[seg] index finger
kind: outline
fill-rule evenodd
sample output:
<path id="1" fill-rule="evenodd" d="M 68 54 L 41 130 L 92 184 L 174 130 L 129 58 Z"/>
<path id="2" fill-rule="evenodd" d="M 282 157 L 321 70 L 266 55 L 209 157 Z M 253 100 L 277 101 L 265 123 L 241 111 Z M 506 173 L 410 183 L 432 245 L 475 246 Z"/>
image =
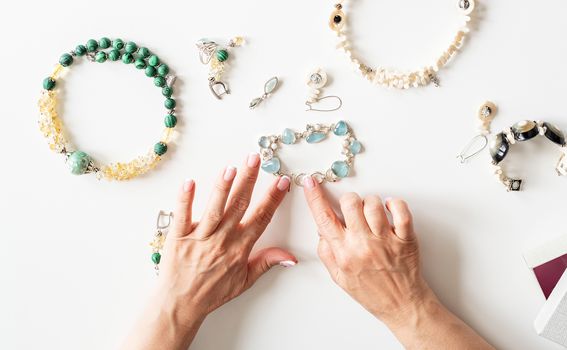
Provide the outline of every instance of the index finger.
<path id="1" fill-rule="evenodd" d="M 344 233 L 344 227 L 343 225 L 332 208 L 321 186 L 311 176 L 306 176 L 303 182 L 304 193 L 312 215 L 318 227 L 319 233 L 322 237 L 333 238 L 342 237 Z"/>

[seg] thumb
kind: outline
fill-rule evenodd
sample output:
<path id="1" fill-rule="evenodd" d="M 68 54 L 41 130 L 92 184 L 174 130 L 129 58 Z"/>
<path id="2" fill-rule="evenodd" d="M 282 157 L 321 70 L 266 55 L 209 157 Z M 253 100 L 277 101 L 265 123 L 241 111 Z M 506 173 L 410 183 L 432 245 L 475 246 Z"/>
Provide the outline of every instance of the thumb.
<path id="1" fill-rule="evenodd" d="M 278 265 L 285 267 L 291 267 L 297 265 L 297 258 L 290 253 L 280 248 L 276 248 L 272 247 L 261 250 L 256 253 L 249 259 L 248 266 L 248 276 L 246 285 L 246 289 L 250 288 L 258 279 L 272 267 Z"/>

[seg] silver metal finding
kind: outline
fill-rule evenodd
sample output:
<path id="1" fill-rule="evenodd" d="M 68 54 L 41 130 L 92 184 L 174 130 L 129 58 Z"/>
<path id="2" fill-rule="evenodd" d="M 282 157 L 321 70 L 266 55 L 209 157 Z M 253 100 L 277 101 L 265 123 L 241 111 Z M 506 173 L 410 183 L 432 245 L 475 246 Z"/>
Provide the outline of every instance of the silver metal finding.
<path id="1" fill-rule="evenodd" d="M 222 99 L 222 96 L 227 95 L 231 93 L 229 88 L 227 84 L 221 81 L 218 81 L 213 78 L 212 78 L 210 79 L 209 80 L 209 86 L 210 90 L 215 97 L 220 100 Z"/>
<path id="2" fill-rule="evenodd" d="M 172 222 L 173 214 L 172 212 L 168 212 L 161 210 L 158 215 L 156 223 L 156 227 L 158 231 L 168 229 Z M 164 223 L 163 223 L 162 219 L 166 219 L 168 220 Z"/>
<path id="3" fill-rule="evenodd" d="M 218 46 L 218 44 L 212 41 L 201 39 L 196 44 L 197 47 L 199 51 L 199 57 L 202 64 L 207 65 L 211 60 Z"/>
<path id="4" fill-rule="evenodd" d="M 315 103 L 319 103 L 323 100 L 329 99 L 333 99 L 337 101 L 337 106 L 333 108 L 325 109 L 313 108 L 313 106 L 314 102 L 308 101 L 305 102 L 306 106 L 309 107 L 305 110 L 308 111 L 329 112 L 335 111 L 339 110 L 342 106 L 343 103 L 341 98 L 337 96 L 333 95 L 329 96 L 326 96 L 315 99 Z"/>
<path id="5" fill-rule="evenodd" d="M 488 143 L 488 139 L 486 135 L 480 134 L 472 138 L 470 142 L 465 146 L 461 152 L 457 157 L 460 161 L 462 165 L 469 159 L 477 155 L 481 152 L 487 147 Z M 482 140 L 477 150 L 473 147 L 479 142 L 477 141 Z"/>

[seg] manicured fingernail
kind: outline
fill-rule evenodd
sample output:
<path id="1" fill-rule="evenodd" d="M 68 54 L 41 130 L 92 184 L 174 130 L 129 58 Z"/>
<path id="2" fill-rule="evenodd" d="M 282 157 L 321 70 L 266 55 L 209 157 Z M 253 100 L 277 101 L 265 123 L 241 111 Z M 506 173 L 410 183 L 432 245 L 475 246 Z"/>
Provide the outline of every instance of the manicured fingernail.
<path id="1" fill-rule="evenodd" d="M 315 187 L 315 183 L 312 177 L 310 176 L 306 176 L 303 181 L 303 186 L 308 189 L 313 189 Z"/>
<path id="2" fill-rule="evenodd" d="M 191 179 L 186 179 L 188 180 L 185 180 L 183 187 L 184 192 L 191 192 L 189 191 L 193 190 L 195 182 Z"/>
<path id="3" fill-rule="evenodd" d="M 259 166 L 260 160 L 259 154 L 257 153 L 252 153 L 248 156 L 247 161 L 247 166 L 251 168 L 255 168 Z"/>
<path id="4" fill-rule="evenodd" d="M 224 176 L 224 180 L 227 181 L 231 181 L 235 178 L 236 174 L 236 168 L 233 166 L 229 166 L 225 169 Z"/>
<path id="5" fill-rule="evenodd" d="M 283 192 L 288 190 L 290 186 L 290 178 L 287 176 L 281 176 L 278 181 L 277 185 L 277 189 Z"/>
<path id="6" fill-rule="evenodd" d="M 296 265 L 296 262 L 289 260 L 285 261 L 282 261 L 278 264 L 281 266 L 287 268 L 292 267 Z"/>

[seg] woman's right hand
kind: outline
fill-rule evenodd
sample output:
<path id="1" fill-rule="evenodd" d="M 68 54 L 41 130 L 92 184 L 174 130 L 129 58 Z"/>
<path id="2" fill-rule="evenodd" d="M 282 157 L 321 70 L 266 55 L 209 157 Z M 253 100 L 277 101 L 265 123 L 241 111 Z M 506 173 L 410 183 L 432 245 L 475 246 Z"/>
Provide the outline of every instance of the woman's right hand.
<path id="1" fill-rule="evenodd" d="M 319 232 L 320 238 L 318 253 L 334 281 L 366 309 L 387 325 L 406 348 L 433 349 L 455 348 L 462 349 L 493 349 L 489 344 L 443 306 L 422 277 L 416 236 L 413 227 L 412 215 L 406 203 L 401 200 L 386 200 L 385 207 L 378 196 L 368 196 L 362 200 L 357 194 L 351 193 L 344 195 L 339 202 L 344 219 L 344 223 L 337 217 L 319 184 L 308 176 L 304 183 L 304 192 Z M 388 219 L 386 209 L 392 214 L 392 225 Z"/>

